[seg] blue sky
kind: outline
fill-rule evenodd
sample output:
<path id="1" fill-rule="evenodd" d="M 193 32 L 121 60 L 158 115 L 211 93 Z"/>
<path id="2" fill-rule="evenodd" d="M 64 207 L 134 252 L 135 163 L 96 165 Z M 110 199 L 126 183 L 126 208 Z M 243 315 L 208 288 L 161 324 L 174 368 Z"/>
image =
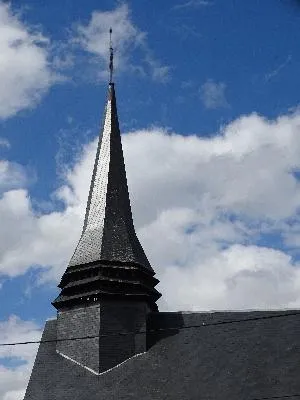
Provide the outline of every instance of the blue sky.
<path id="1" fill-rule="evenodd" d="M 170 68 L 166 83 L 156 82 L 131 71 L 117 77 L 121 123 L 126 128 L 139 128 L 157 124 L 169 127 L 183 134 L 195 133 L 205 135 L 214 133 L 220 126 L 243 114 L 255 111 L 271 118 L 288 110 L 298 102 L 298 91 L 294 79 L 299 70 L 300 54 L 296 51 L 299 41 L 299 23 L 300 13 L 292 1 L 263 1 L 239 2 L 220 0 L 213 3 L 179 2 L 158 2 L 150 5 L 136 1 L 129 3 L 133 23 L 142 31 L 147 33 L 147 40 L 149 47 L 159 62 Z M 48 198 L 57 181 L 55 164 L 52 160 L 61 145 L 59 137 L 61 131 L 67 131 L 69 141 L 85 141 L 87 129 L 91 131 L 90 138 L 95 133 L 101 119 L 104 96 L 104 83 L 95 84 L 96 64 L 90 66 L 89 56 L 75 48 L 76 63 L 66 72 L 69 81 L 53 86 L 35 109 L 21 111 L 16 118 L 11 118 L 2 123 L 3 136 L 9 137 L 11 148 L 7 153 L 10 158 L 35 169 L 40 179 L 32 188 L 34 195 L 43 200 Z M 40 25 L 42 31 L 56 45 L 66 44 L 72 35 L 70 31 L 78 21 L 88 23 L 91 13 L 99 8 L 98 2 L 87 1 L 83 7 L 81 1 L 55 1 L 47 8 L 41 1 L 30 1 L 25 8 L 23 2 L 12 2 L 13 8 L 22 11 L 22 19 L 31 25 Z M 201 104 L 200 88 L 209 78 L 223 93 L 223 105 L 208 109 Z M 100 10 L 110 10 L 118 4 L 111 1 L 102 1 Z M 140 51 L 133 51 L 132 62 L 139 64 L 144 56 Z M 68 132 L 74 129 L 74 124 L 77 129 L 76 138 Z M 68 117 L 72 117 L 72 124 L 68 124 Z M 175 8 L 186 3 L 187 7 Z"/>
<path id="2" fill-rule="evenodd" d="M 37 0 L 15 0 L 10 3 L 0 1 L 0 217 L 2 223 L 0 229 L 0 340 L 9 340 L 12 330 L 16 338 L 37 337 L 46 319 L 56 314 L 51 302 L 57 294 L 56 286 L 66 267 L 80 233 L 97 137 L 100 128 L 107 87 L 108 29 L 112 24 L 116 63 L 115 77 L 119 112 L 132 206 L 138 234 L 161 283 L 159 288 L 163 295 L 160 307 L 164 309 L 223 309 L 300 307 L 299 247 L 300 243 L 299 215 L 300 193 L 299 183 L 300 155 L 299 71 L 300 67 L 300 3 L 292 0 L 239 1 L 235 0 L 109 1 L 53 0 L 47 3 Z M 0 394 L 5 400 L 21 399 L 32 362 L 32 350 L 0 354 L 6 384 Z"/>

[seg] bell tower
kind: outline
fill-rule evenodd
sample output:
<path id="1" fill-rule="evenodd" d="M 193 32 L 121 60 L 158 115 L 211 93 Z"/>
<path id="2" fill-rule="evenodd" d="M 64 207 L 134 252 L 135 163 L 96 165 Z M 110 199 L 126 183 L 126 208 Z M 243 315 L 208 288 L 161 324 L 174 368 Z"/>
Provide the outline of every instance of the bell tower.
<path id="1" fill-rule="evenodd" d="M 136 354 L 146 351 L 146 325 L 148 312 L 158 311 L 156 302 L 161 295 L 155 288 L 158 282 L 135 232 L 130 204 L 117 110 L 115 86 L 112 81 L 113 69 L 113 49 L 110 45 L 110 79 L 102 129 L 100 133 L 90 187 L 82 233 L 73 255 L 59 285 L 61 291 L 58 297 L 52 303 L 57 310 L 57 353 L 96 373 L 102 373 Z"/>

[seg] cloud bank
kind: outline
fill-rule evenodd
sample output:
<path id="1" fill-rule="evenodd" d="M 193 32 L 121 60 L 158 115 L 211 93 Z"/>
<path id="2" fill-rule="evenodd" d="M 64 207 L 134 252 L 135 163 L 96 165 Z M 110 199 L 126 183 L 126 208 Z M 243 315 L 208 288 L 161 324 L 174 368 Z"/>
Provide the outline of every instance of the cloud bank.
<path id="1" fill-rule="evenodd" d="M 15 115 L 22 110 L 34 107 L 40 100 L 42 96 L 57 79 L 57 76 L 50 66 L 49 57 L 50 57 L 49 40 L 37 28 L 33 28 L 24 22 L 20 14 L 14 11 L 10 3 L 0 1 L 0 84 L 0 118 L 5 119 Z"/>
<path id="2" fill-rule="evenodd" d="M 299 267 L 295 257 L 290 257 L 300 240 L 299 221 L 300 188 L 297 176 L 300 166 L 300 113 L 296 112 L 270 121 L 254 114 L 237 119 L 224 128 L 222 132 L 210 138 L 172 134 L 159 128 L 133 132 L 122 136 L 135 224 L 142 243 L 161 281 L 160 288 L 163 294 L 161 306 L 165 309 L 205 309 L 293 307 L 299 305 Z M 17 276 L 36 266 L 42 267 L 41 280 L 57 280 L 62 274 L 67 265 L 80 234 L 96 146 L 96 140 L 84 148 L 74 167 L 66 169 L 65 183 L 52 195 L 64 204 L 63 211 L 38 213 L 34 210 L 26 188 L 13 188 L 4 192 L 0 200 L 0 216 L 6 229 L 1 232 L 0 251 L 0 272 L 2 276 Z M 277 243 L 275 247 L 270 237 L 276 237 Z"/>

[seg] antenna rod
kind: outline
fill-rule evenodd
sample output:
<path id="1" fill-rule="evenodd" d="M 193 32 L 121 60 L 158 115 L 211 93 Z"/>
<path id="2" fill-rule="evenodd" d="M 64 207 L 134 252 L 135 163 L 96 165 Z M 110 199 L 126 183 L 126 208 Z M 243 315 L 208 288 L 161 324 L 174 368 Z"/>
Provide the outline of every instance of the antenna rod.
<path id="1" fill-rule="evenodd" d="M 112 29 L 111 27 L 109 31 L 110 37 L 110 61 L 109 65 L 110 75 L 110 79 L 109 83 L 112 84 L 113 72 L 113 60 L 114 54 L 112 44 Z"/>

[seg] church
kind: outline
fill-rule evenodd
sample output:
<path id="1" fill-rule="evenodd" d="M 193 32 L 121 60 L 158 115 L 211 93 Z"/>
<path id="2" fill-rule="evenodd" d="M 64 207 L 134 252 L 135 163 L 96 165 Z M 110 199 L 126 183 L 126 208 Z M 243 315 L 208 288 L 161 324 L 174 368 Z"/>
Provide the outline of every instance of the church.
<path id="1" fill-rule="evenodd" d="M 99 137 L 81 237 L 59 284 L 60 294 L 52 303 L 57 311 L 57 317 L 46 323 L 24 400 L 179 400 L 251 400 L 300 398 L 300 311 L 294 310 L 279 311 L 203 312 L 160 312 L 156 301 L 162 296 L 155 287 L 159 282 L 136 235 L 130 204 L 118 117 L 115 86 L 112 80 L 113 56 L 111 47 L 110 79 L 102 129 Z"/>

